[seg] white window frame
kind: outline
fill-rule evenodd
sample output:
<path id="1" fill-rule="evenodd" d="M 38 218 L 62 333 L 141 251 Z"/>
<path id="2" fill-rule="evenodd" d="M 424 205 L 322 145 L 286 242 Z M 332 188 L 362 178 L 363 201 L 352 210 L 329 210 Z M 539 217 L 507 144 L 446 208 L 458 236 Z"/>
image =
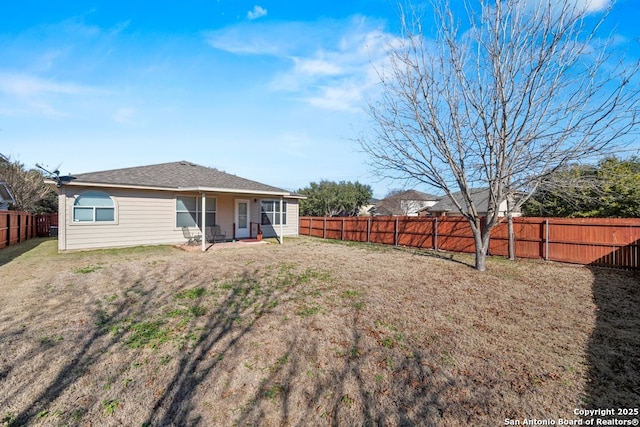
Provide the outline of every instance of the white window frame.
<path id="1" fill-rule="evenodd" d="M 200 227 L 201 223 L 202 205 L 202 200 L 201 196 L 192 196 L 176 195 L 175 200 L 175 220 L 176 228 L 181 228 L 184 226 L 178 224 L 178 213 L 186 213 L 192 211 L 186 210 L 178 210 L 178 199 L 195 199 L 195 204 L 196 208 L 195 213 L 195 225 L 187 225 L 187 227 Z M 204 215 L 213 214 L 215 219 L 214 223 L 212 225 L 209 221 L 205 222 L 207 227 L 217 225 L 218 216 L 217 215 L 217 197 L 207 196 L 206 211 Z M 214 209 L 211 209 L 211 203 L 208 202 L 213 200 L 215 204 Z"/>
<path id="2" fill-rule="evenodd" d="M 280 212 L 280 199 L 262 199 L 260 205 L 261 225 L 269 225 L 273 226 L 280 225 L 280 219 L 283 217 L 282 212 Z M 287 213 L 287 201 L 282 200 L 282 205 L 284 216 L 284 220 L 281 225 L 287 225 L 288 216 Z M 272 211 L 265 211 L 263 207 L 264 202 L 272 203 L 273 209 Z M 271 214 L 271 222 L 265 223 L 263 215 L 267 215 L 267 219 Z"/>
<path id="3" fill-rule="evenodd" d="M 118 214 L 117 209 L 117 204 L 111 195 L 104 191 L 98 190 L 88 190 L 77 194 L 74 198 L 74 202 L 72 206 L 72 224 L 76 225 L 85 224 L 113 224 L 117 223 Z M 95 195 L 107 196 L 111 202 L 112 206 L 100 206 L 96 205 L 94 206 L 90 205 L 86 206 L 76 206 L 78 200 L 84 196 L 89 197 L 92 192 Z M 86 210 L 91 209 L 92 211 L 92 220 L 86 220 L 76 219 L 76 209 Z M 97 213 L 101 209 L 109 209 L 113 210 L 113 220 L 99 220 Z"/>

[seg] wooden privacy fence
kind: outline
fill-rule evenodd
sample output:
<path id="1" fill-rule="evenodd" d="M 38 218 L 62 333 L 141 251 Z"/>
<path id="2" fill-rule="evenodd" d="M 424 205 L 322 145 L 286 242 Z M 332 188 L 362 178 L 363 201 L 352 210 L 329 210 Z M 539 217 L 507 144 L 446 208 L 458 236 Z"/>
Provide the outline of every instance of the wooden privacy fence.
<path id="1" fill-rule="evenodd" d="M 589 218 L 585 219 L 553 218 L 526 218 L 513 218 L 515 241 L 515 253 L 517 257 L 542 259 L 561 262 L 627 268 L 640 268 L 640 219 Z M 465 218 L 449 217 L 300 217 L 299 234 L 332 239 L 374 243 L 458 252 L 476 252 L 470 226 Z M 492 230 L 489 251 L 491 255 L 508 256 L 508 225 L 506 220 Z"/>
<path id="2" fill-rule="evenodd" d="M 0 249 L 9 246 L 13 245 L 34 237 L 44 237 L 49 236 L 53 227 L 57 227 L 58 223 L 58 214 L 34 214 L 26 212 L 14 211 L 0 211 Z"/>

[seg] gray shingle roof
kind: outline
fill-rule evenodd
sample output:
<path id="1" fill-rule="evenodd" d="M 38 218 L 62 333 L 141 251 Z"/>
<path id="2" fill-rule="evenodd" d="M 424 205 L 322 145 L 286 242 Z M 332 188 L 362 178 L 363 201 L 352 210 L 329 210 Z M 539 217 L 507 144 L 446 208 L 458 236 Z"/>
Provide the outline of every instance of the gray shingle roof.
<path id="1" fill-rule="evenodd" d="M 182 189 L 203 188 L 263 192 L 289 194 L 287 190 L 271 186 L 223 172 L 216 169 L 202 166 L 186 161 L 175 162 L 111 170 L 79 174 L 75 175 L 77 179 L 73 181 L 73 185 L 80 185 L 88 183 L 109 185 Z"/>
<path id="2" fill-rule="evenodd" d="M 429 193 L 425 193 L 415 190 L 409 190 L 399 193 L 391 197 L 398 199 L 405 200 L 428 201 L 435 201 L 440 199 L 441 197 Z"/>
<path id="3" fill-rule="evenodd" d="M 489 188 L 481 188 L 479 189 L 471 189 L 471 198 L 476 207 L 481 211 L 486 209 L 489 197 Z M 453 201 L 449 196 L 443 196 L 439 202 L 427 209 L 430 211 L 443 212 L 447 212 L 451 211 L 454 212 L 458 210 Z M 451 195 L 464 206 L 464 202 L 461 196 L 461 192 L 456 192 Z"/>

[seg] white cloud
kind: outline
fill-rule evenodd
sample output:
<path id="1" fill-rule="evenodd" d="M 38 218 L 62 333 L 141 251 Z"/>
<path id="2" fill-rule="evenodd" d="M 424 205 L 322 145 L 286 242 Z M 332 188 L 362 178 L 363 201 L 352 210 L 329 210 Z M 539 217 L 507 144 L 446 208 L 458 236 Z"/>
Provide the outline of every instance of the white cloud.
<path id="1" fill-rule="evenodd" d="M 560 11 L 565 6 L 577 13 L 581 13 L 586 12 L 587 14 L 594 13 L 604 10 L 610 6 L 613 0 L 560 0 L 556 2 L 548 3 L 547 0 L 525 0 L 527 6 L 534 8 L 541 8 L 545 9 L 550 6 L 552 11 Z"/>
<path id="2" fill-rule="evenodd" d="M 317 25 L 301 22 L 284 22 L 278 23 L 258 22 L 256 23 L 244 23 L 205 33 L 206 42 L 213 48 L 236 54 L 247 54 L 266 55 L 285 58 L 308 52 L 309 47 L 334 37 L 329 29 L 335 28 L 330 22 Z"/>
<path id="3" fill-rule="evenodd" d="M 322 49 L 310 53 L 305 57 L 297 57 L 293 59 L 294 66 L 275 80 L 275 87 L 280 86 L 284 90 L 296 88 L 302 92 L 302 98 L 312 105 L 324 109 L 352 112 L 361 111 L 366 95 L 378 81 L 378 76 L 374 70 L 382 68 L 386 60 L 386 49 L 395 39 L 378 28 L 372 27 L 363 19 L 354 19 L 333 46 L 327 46 Z M 286 81 L 286 87 L 281 86 Z"/>
<path id="4" fill-rule="evenodd" d="M 597 12 L 605 9 L 610 6 L 611 0 L 577 0 L 578 5 L 583 7 L 589 12 Z"/>
<path id="5" fill-rule="evenodd" d="M 251 20 L 254 20 L 267 15 L 267 10 L 261 7 L 262 6 L 255 5 L 253 9 L 253 10 L 247 12 L 247 18 Z"/>
<path id="6" fill-rule="evenodd" d="M 61 116 L 66 114 L 54 106 L 56 97 L 73 96 L 99 92 L 92 88 L 72 83 L 63 83 L 45 79 L 28 74 L 8 73 L 0 71 L 0 103 L 7 104 L 1 108 L 4 113 L 13 112 L 14 114 L 33 113 L 51 116 Z"/>
<path id="7" fill-rule="evenodd" d="M 366 93 L 378 80 L 373 67 L 381 67 L 386 59 L 386 48 L 397 39 L 383 30 L 382 23 L 360 16 L 356 16 L 346 20 L 323 20 L 311 22 L 266 23 L 259 25 L 241 25 L 209 33 L 207 37 L 209 44 L 215 48 L 238 54 L 255 54 L 273 56 L 284 60 L 289 65 L 272 76 L 271 90 L 288 92 L 294 95 L 293 99 L 299 99 L 319 108 L 343 111 L 360 111 Z"/>
<path id="8" fill-rule="evenodd" d="M 360 106 L 363 96 L 363 91 L 361 86 L 345 82 L 341 87 L 329 86 L 321 87 L 319 95 L 311 96 L 306 99 L 310 104 L 324 109 L 337 111 L 356 112 L 360 111 Z"/>
<path id="9" fill-rule="evenodd" d="M 293 58 L 295 70 L 300 73 L 304 73 L 314 75 L 338 75 L 345 71 L 340 64 L 321 58 Z"/>
<path id="10" fill-rule="evenodd" d="M 83 92 L 83 87 L 73 84 L 63 83 L 58 83 L 32 76 L 22 74 L 0 73 L 0 92 L 14 95 L 27 97 L 45 93 L 56 93 L 71 94 Z"/>

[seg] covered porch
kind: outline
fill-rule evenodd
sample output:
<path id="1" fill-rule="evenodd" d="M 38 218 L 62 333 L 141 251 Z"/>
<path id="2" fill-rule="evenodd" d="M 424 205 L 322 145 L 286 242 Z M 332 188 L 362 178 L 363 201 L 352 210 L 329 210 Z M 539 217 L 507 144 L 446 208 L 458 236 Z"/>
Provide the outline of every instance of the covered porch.
<path id="1" fill-rule="evenodd" d="M 205 245 L 205 252 L 210 252 L 228 249 L 236 249 L 245 247 L 258 246 L 272 244 L 275 242 L 254 238 L 249 238 L 245 239 L 240 239 L 233 241 L 218 242 L 214 243 L 207 242 Z M 192 245 L 185 243 L 173 245 L 176 248 L 188 252 L 202 252 L 201 244 Z"/>
<path id="2" fill-rule="evenodd" d="M 282 195 L 274 194 L 259 194 L 225 193 L 218 191 L 189 191 L 176 195 L 176 227 L 189 230 L 185 234 L 186 240 L 190 234 L 197 244 L 189 244 L 190 249 L 197 245 L 202 252 L 210 250 L 212 246 L 219 245 L 229 242 L 259 242 L 265 237 L 274 237 L 282 245 L 287 232 L 288 222 L 294 219 L 297 215 L 288 214 L 288 203 Z M 212 238 L 214 232 L 216 238 Z"/>

